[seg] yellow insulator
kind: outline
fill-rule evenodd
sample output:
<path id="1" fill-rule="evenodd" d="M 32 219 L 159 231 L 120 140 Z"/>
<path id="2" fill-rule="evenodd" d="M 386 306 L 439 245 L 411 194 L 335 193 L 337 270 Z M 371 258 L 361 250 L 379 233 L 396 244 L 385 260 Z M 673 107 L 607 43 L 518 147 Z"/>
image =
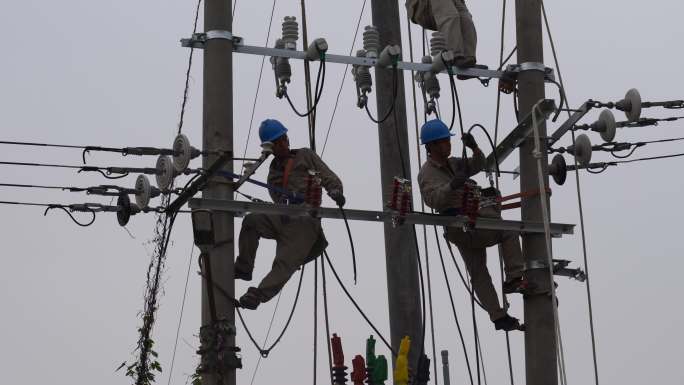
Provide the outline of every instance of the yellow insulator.
<path id="1" fill-rule="evenodd" d="M 408 367 L 408 357 L 410 346 L 411 341 L 409 336 L 405 336 L 402 340 L 400 346 L 398 354 L 394 371 L 394 383 L 397 385 L 407 385 L 409 380 Z"/>

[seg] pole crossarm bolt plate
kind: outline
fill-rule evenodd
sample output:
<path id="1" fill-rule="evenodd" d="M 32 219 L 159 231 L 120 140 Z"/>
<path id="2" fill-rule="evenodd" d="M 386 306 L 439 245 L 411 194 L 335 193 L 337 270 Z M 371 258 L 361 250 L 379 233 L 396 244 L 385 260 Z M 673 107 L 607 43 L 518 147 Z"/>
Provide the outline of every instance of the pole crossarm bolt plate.
<path id="1" fill-rule="evenodd" d="M 533 121 L 532 116 L 533 112 L 529 112 L 518 124 L 500 143 L 496 148 L 495 153 L 490 154 L 486 160 L 486 170 L 496 170 L 496 161 L 500 164 L 518 147 L 524 142 L 532 132 L 533 129 L 532 124 Z M 550 99 L 546 99 L 538 106 L 544 115 L 543 119 L 540 116 L 539 121 L 543 120 L 547 118 L 556 108 L 554 100 Z"/>
<path id="2" fill-rule="evenodd" d="M 216 39 L 231 40 L 235 46 L 242 43 L 242 38 L 233 35 L 231 31 L 221 30 L 211 30 L 206 32 L 193 34 L 191 38 L 181 39 L 181 45 L 184 47 L 202 49 L 206 48 L 206 41 Z"/>
<path id="3" fill-rule="evenodd" d="M 189 201 L 189 206 L 193 209 L 203 209 L 232 212 L 238 214 L 243 214 L 248 212 L 294 216 L 307 216 L 312 215 L 310 208 L 302 205 L 288 205 L 213 199 L 200 199 L 196 198 Z M 543 223 L 518 221 L 487 218 L 477 218 L 474 229 L 507 230 L 523 233 L 544 233 Z M 462 227 L 469 227 L 470 219 L 464 216 L 447 216 L 416 213 L 410 213 L 406 215 L 404 223 L 410 225 L 422 224 L 427 225 Z M 348 220 L 384 222 L 391 223 L 394 214 L 389 211 L 376 211 L 344 209 Z M 322 208 L 317 208 L 314 215 L 319 218 L 343 219 L 339 208 Z M 574 233 L 574 225 L 567 224 L 551 223 L 551 234 L 555 237 Z"/>

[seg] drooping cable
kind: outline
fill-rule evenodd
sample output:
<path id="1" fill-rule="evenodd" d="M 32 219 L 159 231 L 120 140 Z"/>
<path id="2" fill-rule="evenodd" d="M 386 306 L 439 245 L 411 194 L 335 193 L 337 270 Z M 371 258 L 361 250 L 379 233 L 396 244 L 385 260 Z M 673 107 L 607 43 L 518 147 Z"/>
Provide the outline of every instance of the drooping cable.
<path id="1" fill-rule="evenodd" d="M 313 298 L 314 302 L 313 311 L 313 385 L 317 385 L 317 350 L 318 324 L 317 320 L 318 312 L 318 259 L 314 259 L 314 285 Z"/>
<path id="2" fill-rule="evenodd" d="M 388 110 L 381 118 L 380 114 L 377 119 L 373 117 L 370 111 L 367 102 L 364 106 L 366 112 L 368 116 L 374 123 L 379 124 L 384 122 L 395 112 L 395 108 L 398 91 L 398 71 L 396 63 L 392 65 L 392 69 L 393 91 L 392 102 Z"/>
<path id="3" fill-rule="evenodd" d="M 357 285 L 357 266 L 355 248 L 353 239 L 349 223 L 344 209 L 342 206 L 338 206 L 340 210 L 344 222 L 348 237 L 350 245 L 351 253 L 352 257 L 353 273 L 354 284 Z"/>
<path id="4" fill-rule="evenodd" d="M 452 312 L 460 339 L 469 376 L 470 384 L 474 385 L 474 381 L 467 350 L 464 337 L 462 331 L 456 310 L 455 304 L 452 291 L 447 272 L 440 244 L 440 240 L 437 231 L 437 227 L 433 226 L 434 233 L 441 264 L 446 284 L 452 310 Z"/>
<path id="5" fill-rule="evenodd" d="M 592 352 L 594 371 L 595 385 L 599 385 L 599 379 L 596 346 L 596 341 L 590 283 L 590 278 L 588 262 L 588 257 L 586 237 L 583 209 L 580 178 L 579 174 L 577 157 L 573 157 L 575 165 L 575 177 L 578 200 L 578 208 L 580 219 L 581 235 L 584 264 L 584 270 L 586 274 L 586 286 L 590 328 L 590 332 L 592 348 Z M 549 39 L 556 68 L 558 73 L 561 92 L 564 96 L 567 104 L 567 96 L 560 67 L 559 62 L 546 11 L 544 1 L 542 0 L 541 3 L 542 14 Z M 575 143 L 575 132 L 571 131 L 573 146 Z M 569 117 L 571 111 L 567 111 Z"/>
<path id="6" fill-rule="evenodd" d="M 336 280 L 347 297 L 354 306 L 358 312 L 366 322 L 377 335 L 387 348 L 389 350 L 392 352 L 393 356 L 397 357 L 397 352 L 393 349 L 391 345 L 378 329 L 372 322 L 361 308 L 345 286 L 332 263 L 327 251 L 324 251 L 324 255 Z"/>
<path id="7" fill-rule="evenodd" d="M 340 85 L 336 98 L 326 134 L 323 146 L 320 155 L 322 159 L 326 148 L 328 140 L 334 120 L 343 88 L 348 73 L 349 65 L 348 63 L 345 67 Z M 349 51 L 348 55 L 351 56 L 353 52 L 360 27 L 367 0 L 364 0 L 360 11 L 355 30 L 352 41 L 351 47 Z"/>
<path id="8" fill-rule="evenodd" d="M 254 99 L 251 113 L 249 126 L 245 144 L 243 152 L 243 157 L 245 157 L 247 151 L 251 136 L 256 108 L 257 103 L 262 79 L 266 56 L 263 56 L 261 61 L 257 84 L 255 91 Z M 269 42 L 273 22 L 274 14 L 275 9 L 277 0 L 273 0 L 270 15 L 268 27 L 267 34 L 264 45 L 268 45 L 268 40 Z M 241 167 L 242 170 L 244 167 L 244 162 L 243 160 Z"/>
<path id="9" fill-rule="evenodd" d="M 278 294 L 272 315 L 262 345 L 265 346 L 268 341 L 279 305 L 282 297 L 282 289 Z M 263 357 L 261 354 L 259 356 L 250 380 L 250 385 L 253 385 L 255 379 Z"/>
<path id="10" fill-rule="evenodd" d="M 435 336 L 431 278 L 429 262 L 429 256 L 427 240 L 427 225 L 422 225 L 423 234 L 425 261 L 425 268 L 428 292 L 428 302 L 430 317 L 431 344 L 433 361 L 433 378 L 435 385 L 438 385 L 436 345 Z M 416 141 L 416 150 L 419 167 L 422 165 L 422 155 L 420 149 L 418 116 L 416 96 L 416 84 L 412 81 L 413 110 L 414 116 L 414 125 Z M 414 60 L 413 47 L 412 25 L 407 13 L 407 25 L 409 40 L 409 49 L 411 63 Z M 423 329 L 426 327 L 425 306 L 425 302 L 423 299 Z M 422 39 L 423 56 L 426 56 L 426 47 L 425 40 Z M 425 205 L 422 199 L 420 199 L 421 206 L 421 210 L 425 211 Z M 423 121 L 428 120 L 424 110 Z M 420 253 L 417 246 L 418 259 L 420 259 Z M 423 330 L 423 346 L 424 345 L 425 333 Z M 422 34 L 425 37 L 425 30 L 423 27 Z M 411 79 L 413 79 L 413 70 L 412 75 Z M 414 228 L 414 236 L 415 234 L 415 226 Z"/>
<path id="11" fill-rule="evenodd" d="M 301 117 L 308 117 L 314 114 L 320 101 L 324 86 L 325 82 L 326 67 L 326 63 L 324 57 L 320 61 L 317 77 L 315 88 L 315 94 L 313 104 L 306 112 L 301 112 L 296 108 L 287 91 L 284 94 L 288 103 L 295 114 Z"/>
<path id="12" fill-rule="evenodd" d="M 324 316 L 326 333 L 327 339 L 326 337 L 327 344 L 329 373 L 330 375 L 331 384 L 334 384 L 333 371 L 332 372 L 333 365 L 332 356 L 330 326 L 328 305 L 327 290 L 327 286 L 325 266 L 325 260 L 322 258 L 320 258 L 321 262 L 321 285 L 323 297 L 324 312 Z"/>

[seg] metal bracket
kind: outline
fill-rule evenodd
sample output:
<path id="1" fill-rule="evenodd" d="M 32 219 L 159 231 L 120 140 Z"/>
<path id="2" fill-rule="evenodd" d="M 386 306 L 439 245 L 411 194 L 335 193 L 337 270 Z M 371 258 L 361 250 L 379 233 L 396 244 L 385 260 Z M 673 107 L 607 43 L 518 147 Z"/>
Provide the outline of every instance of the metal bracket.
<path id="1" fill-rule="evenodd" d="M 305 205 L 290 205 L 263 203 L 256 203 L 230 200 L 210 199 L 191 199 L 188 205 L 193 209 L 203 209 L 232 212 L 238 214 L 246 212 L 285 215 L 295 217 L 312 215 L 310 208 Z M 474 229 L 508 230 L 520 233 L 544 233 L 544 227 L 542 223 L 524 221 L 526 222 L 490 218 L 478 217 L 475 223 Z M 447 216 L 418 213 L 408 213 L 405 218 L 405 224 L 409 225 L 420 224 L 457 227 L 470 226 L 470 219 L 463 216 Z M 376 211 L 345 209 L 344 211 L 348 220 L 353 220 L 383 222 L 391 222 L 393 213 L 386 211 Z M 322 218 L 343 219 L 339 208 L 330 208 L 320 207 L 314 213 L 315 217 Z M 551 233 L 553 237 L 559 237 L 566 234 L 572 234 L 574 226 L 569 224 L 551 223 Z"/>
<path id="2" fill-rule="evenodd" d="M 486 160 L 486 170 L 495 170 L 496 162 L 500 164 L 518 147 L 519 147 L 532 131 L 532 114 L 536 111 L 530 111 L 511 132 L 507 137 L 502 140 L 495 150 L 496 156 L 493 153 L 488 156 Z M 545 99 L 539 106 L 541 111 L 544 115 L 544 117 L 539 117 L 540 121 L 546 119 L 556 108 L 554 100 L 550 99 Z"/>
<path id="3" fill-rule="evenodd" d="M 563 276 L 582 282 L 586 281 L 587 276 L 585 272 L 580 268 L 572 269 L 566 268 L 572 261 L 564 260 L 559 260 L 553 259 L 554 265 L 553 269 L 554 275 Z"/>
<path id="4" fill-rule="evenodd" d="M 546 261 L 542 260 L 531 260 L 524 263 L 524 270 L 527 271 L 531 270 L 548 269 L 548 264 Z"/>
<path id="5" fill-rule="evenodd" d="M 545 80 L 551 81 L 555 81 L 555 74 L 553 69 L 545 66 L 543 63 L 535 62 L 526 62 L 518 64 L 511 64 L 506 67 L 505 74 L 512 75 L 515 79 L 519 73 L 527 71 L 539 71 L 544 73 Z"/>
<path id="6" fill-rule="evenodd" d="M 238 45 L 242 44 L 243 38 L 233 35 L 231 31 L 221 30 L 212 30 L 202 33 L 194 33 L 191 38 L 181 39 L 181 45 L 184 47 L 202 49 L 204 49 L 208 40 L 220 39 L 224 40 L 228 40 L 232 41 L 234 45 Z"/>

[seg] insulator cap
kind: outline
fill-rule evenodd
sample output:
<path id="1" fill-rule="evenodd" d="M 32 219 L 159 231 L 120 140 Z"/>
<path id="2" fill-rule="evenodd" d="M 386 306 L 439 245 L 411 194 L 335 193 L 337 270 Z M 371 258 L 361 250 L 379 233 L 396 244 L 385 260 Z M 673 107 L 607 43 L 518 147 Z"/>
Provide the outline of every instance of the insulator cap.
<path id="1" fill-rule="evenodd" d="M 148 207 L 151 197 L 152 193 L 152 189 L 149 180 L 146 175 L 142 175 L 142 174 L 137 177 L 135 185 L 135 191 L 136 189 L 135 198 L 137 204 L 140 208 L 144 208 Z"/>
<path id="2" fill-rule="evenodd" d="M 285 48 L 290 49 L 296 49 L 296 44 L 299 37 L 298 23 L 295 16 L 285 16 L 282 25 L 282 38 L 285 43 Z"/>
<path id="3" fill-rule="evenodd" d="M 640 94 L 638 90 L 632 87 L 626 94 L 624 99 L 616 103 L 617 109 L 624 111 L 627 118 L 630 122 L 634 122 L 638 121 L 641 115 L 642 104 L 642 100 Z"/>
<path id="4" fill-rule="evenodd" d="M 367 52 L 366 57 L 373 58 L 377 58 L 380 45 L 380 38 L 378 30 L 375 26 L 369 25 L 364 28 L 363 37 L 363 44 L 364 48 Z"/>
<path id="5" fill-rule="evenodd" d="M 592 146 L 591 142 L 589 138 L 586 134 L 580 134 L 575 140 L 575 145 L 568 148 L 568 152 L 572 153 L 576 157 L 577 161 L 580 165 L 585 166 L 589 164 L 591 160 L 592 156 Z"/>
<path id="6" fill-rule="evenodd" d="M 160 156 L 157 161 L 156 166 L 156 175 L 155 175 L 158 188 L 161 190 L 167 190 L 171 185 L 175 176 L 173 164 L 172 160 L 167 156 Z"/>
<path id="7" fill-rule="evenodd" d="M 184 170 L 188 168 L 192 155 L 193 149 L 188 138 L 183 134 L 179 134 L 174 140 L 172 148 L 174 153 L 173 156 L 173 163 L 175 170 L 179 173 L 183 172 Z"/>
<path id="8" fill-rule="evenodd" d="M 566 162 L 564 158 L 561 154 L 556 154 L 553 159 L 549 167 L 549 173 L 553 178 L 554 182 L 559 185 L 563 185 L 565 183 L 567 176 L 567 166 Z"/>
<path id="9" fill-rule="evenodd" d="M 600 114 L 598 119 L 595 123 L 597 130 L 602 138 L 606 142 L 611 142 L 614 140 L 616 132 L 616 121 L 614 116 L 612 112 L 608 109 L 604 109 Z"/>

